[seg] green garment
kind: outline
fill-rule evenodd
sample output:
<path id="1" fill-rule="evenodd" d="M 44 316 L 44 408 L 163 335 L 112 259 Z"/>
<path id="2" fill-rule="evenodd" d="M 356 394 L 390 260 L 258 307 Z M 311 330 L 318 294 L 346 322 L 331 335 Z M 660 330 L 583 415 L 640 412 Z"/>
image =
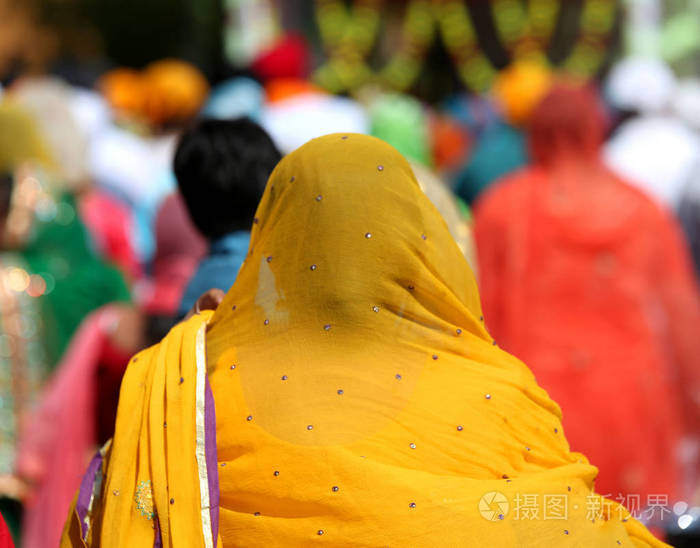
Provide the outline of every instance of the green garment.
<path id="1" fill-rule="evenodd" d="M 73 334 L 83 319 L 92 311 L 107 303 L 130 300 L 129 290 L 120 272 L 97 257 L 90 247 L 87 232 L 77 214 L 75 199 L 70 195 L 64 194 L 56 202 L 56 214 L 50 221 L 37 218 L 30 244 L 21 252 L 31 274 L 40 274 L 47 282 L 47 292 L 40 298 L 45 339 L 45 349 L 48 365 L 51 370 L 57 365 Z"/>
<path id="2" fill-rule="evenodd" d="M 416 99 L 405 95 L 393 94 L 388 94 L 377 99 L 370 109 L 371 119 L 371 134 L 390 144 L 409 160 L 429 167 L 433 164 L 428 129 L 428 121 L 421 103 Z"/>

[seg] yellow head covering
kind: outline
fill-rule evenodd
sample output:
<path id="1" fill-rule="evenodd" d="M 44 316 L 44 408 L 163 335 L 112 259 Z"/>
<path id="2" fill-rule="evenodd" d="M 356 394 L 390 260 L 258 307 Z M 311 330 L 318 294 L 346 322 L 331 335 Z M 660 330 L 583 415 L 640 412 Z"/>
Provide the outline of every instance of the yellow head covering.
<path id="1" fill-rule="evenodd" d="M 0 101 L 0 172 L 11 172 L 18 167 L 27 162 L 49 169 L 54 168 L 55 166 L 48 149 L 40 133 L 36 122 L 32 115 L 22 107 L 5 98 L 5 100 Z"/>
<path id="2" fill-rule="evenodd" d="M 56 162 L 57 182 L 68 189 L 74 191 L 83 189 L 88 186 L 90 180 L 88 150 L 88 142 L 77 121 L 70 107 L 73 91 L 68 85 L 59 79 L 47 76 L 25 77 L 14 85 L 12 91 L 12 98 L 29 111 L 36 121 Z"/>
<path id="3" fill-rule="evenodd" d="M 205 77 L 194 65 L 177 59 L 164 59 L 150 64 L 141 71 L 125 68 L 114 69 L 103 76 L 99 85 L 108 101 L 120 116 L 132 117 L 156 125 L 183 122 L 196 115 L 206 99 L 209 91 L 208 83 Z"/>
<path id="4" fill-rule="evenodd" d="M 544 63 L 530 60 L 524 61 L 520 60 L 513 63 L 499 73 L 492 88 L 492 93 L 496 101 L 502 109 L 506 119 L 513 124 L 517 125 L 526 124 L 533 110 L 551 87 L 553 82 L 553 74 Z"/>
<path id="5" fill-rule="evenodd" d="M 150 120 L 156 123 L 187 120 L 197 113 L 206 99 L 209 91 L 209 85 L 203 74 L 192 64 L 176 59 L 165 59 L 150 64 L 143 70 L 143 76 L 147 83 L 149 95 L 146 99 L 145 113 Z"/>
<path id="6" fill-rule="evenodd" d="M 419 187 L 408 163 L 390 146 L 369 136 L 336 134 L 316 139 L 287 156 L 273 172 L 257 213 L 249 255 L 235 283 L 213 316 L 195 317 L 129 366 L 123 385 L 114 443 L 106 468 L 107 479 L 87 518 L 102 524 L 102 546 L 145 546 L 155 538 L 132 500 L 151 488 L 155 523 L 164 531 L 163 546 L 195 546 L 196 536 L 181 541 L 174 528 L 191 535 L 212 530 L 203 517 L 212 470 L 218 471 L 219 533 L 224 546 L 307 546 L 316 541 L 336 546 L 570 546 L 661 545 L 621 507 L 592 493 L 596 469 L 581 455 L 571 452 L 563 433 L 559 409 L 538 386 L 526 366 L 494 345 L 485 328 L 473 274 L 439 214 Z M 208 376 L 216 405 L 218 466 L 204 474 L 196 469 L 202 441 L 195 433 L 203 408 L 198 389 L 189 388 L 190 376 L 202 374 L 193 337 L 207 320 L 209 327 L 206 344 Z M 198 504 L 177 506 L 186 488 Z"/>
<path id="7" fill-rule="evenodd" d="M 421 190 L 408 163 L 391 146 L 371 137 L 338 134 L 316 139 L 286 157 L 272 174 L 253 228 L 250 255 L 210 325 L 207 343 L 210 377 L 217 406 L 219 475 L 222 496 L 221 529 L 225 545 L 304 546 L 322 537 L 323 543 L 368 546 L 551 546 L 629 543 L 631 535 L 642 544 L 656 542 L 637 522 L 622 522 L 628 512 L 609 506 L 609 521 L 585 519 L 588 499 L 604 504 L 591 492 L 596 471 L 583 456 L 571 452 L 562 431 L 559 411 L 523 364 L 494 345 L 483 324 L 477 288 L 471 271 L 438 212 Z M 570 509 L 566 520 L 544 519 L 544 495 L 554 495 Z M 515 505 L 527 495 L 539 499 L 539 519 L 531 521 Z"/>

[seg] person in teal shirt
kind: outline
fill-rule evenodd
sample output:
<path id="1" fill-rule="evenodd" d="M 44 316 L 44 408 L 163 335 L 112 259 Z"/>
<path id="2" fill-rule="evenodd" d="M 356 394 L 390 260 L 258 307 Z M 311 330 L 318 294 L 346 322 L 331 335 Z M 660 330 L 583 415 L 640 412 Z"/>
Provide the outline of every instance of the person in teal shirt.
<path id="1" fill-rule="evenodd" d="M 472 204 L 482 191 L 494 181 L 523 166 L 528 162 L 527 148 L 524 136 L 521 130 L 501 120 L 495 120 L 481 133 L 473 149 L 467 167 L 458 175 L 455 191 L 467 203 Z"/>
<path id="2" fill-rule="evenodd" d="M 204 119 L 182 136 L 175 155 L 174 170 L 179 189 L 195 226 L 209 242 L 209 253 L 202 261 L 186 288 L 179 307 L 179 315 L 184 316 L 192 307 L 201 294 L 212 288 L 218 288 L 227 291 L 235 280 L 236 275 L 246 256 L 255 212 L 270 174 L 281 158 L 280 153 L 266 132 L 247 117 L 233 120 Z"/>

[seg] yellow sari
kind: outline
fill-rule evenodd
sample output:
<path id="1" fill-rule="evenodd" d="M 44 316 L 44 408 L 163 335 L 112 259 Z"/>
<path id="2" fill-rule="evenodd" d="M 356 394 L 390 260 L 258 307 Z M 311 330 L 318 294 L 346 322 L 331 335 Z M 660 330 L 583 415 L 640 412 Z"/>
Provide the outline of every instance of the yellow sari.
<path id="1" fill-rule="evenodd" d="M 593 493 L 596 468 L 570 449 L 561 427 L 561 414 L 524 364 L 498 348 L 485 329 L 475 279 L 440 215 L 422 193 L 407 162 L 391 146 L 371 137 L 337 134 L 316 139 L 286 157 L 273 172 L 256 215 L 249 256 L 229 293 L 213 315 L 195 316 L 130 365 L 124 381 L 113 446 L 84 481 L 82 517 L 79 504 L 65 530 L 64 546 L 112 546 L 210 546 L 217 540 L 224 546 L 489 546 L 663 546 L 622 507 Z M 216 406 L 216 448 L 200 430 L 211 426 L 206 397 L 208 379 Z M 150 514 L 143 516 L 144 483 L 153 491 Z M 207 376 L 202 372 L 205 323 Z M 201 464 L 212 456 L 215 450 L 217 466 Z"/>

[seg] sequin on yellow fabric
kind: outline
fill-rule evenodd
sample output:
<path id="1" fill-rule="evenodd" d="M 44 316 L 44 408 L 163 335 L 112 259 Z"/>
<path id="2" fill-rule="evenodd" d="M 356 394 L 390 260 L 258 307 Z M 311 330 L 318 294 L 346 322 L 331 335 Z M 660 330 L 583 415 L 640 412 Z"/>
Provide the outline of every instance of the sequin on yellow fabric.
<path id="1" fill-rule="evenodd" d="M 140 481 L 134 499 L 136 503 L 136 507 L 143 517 L 144 517 L 148 520 L 153 520 L 155 514 L 151 481 Z"/>

